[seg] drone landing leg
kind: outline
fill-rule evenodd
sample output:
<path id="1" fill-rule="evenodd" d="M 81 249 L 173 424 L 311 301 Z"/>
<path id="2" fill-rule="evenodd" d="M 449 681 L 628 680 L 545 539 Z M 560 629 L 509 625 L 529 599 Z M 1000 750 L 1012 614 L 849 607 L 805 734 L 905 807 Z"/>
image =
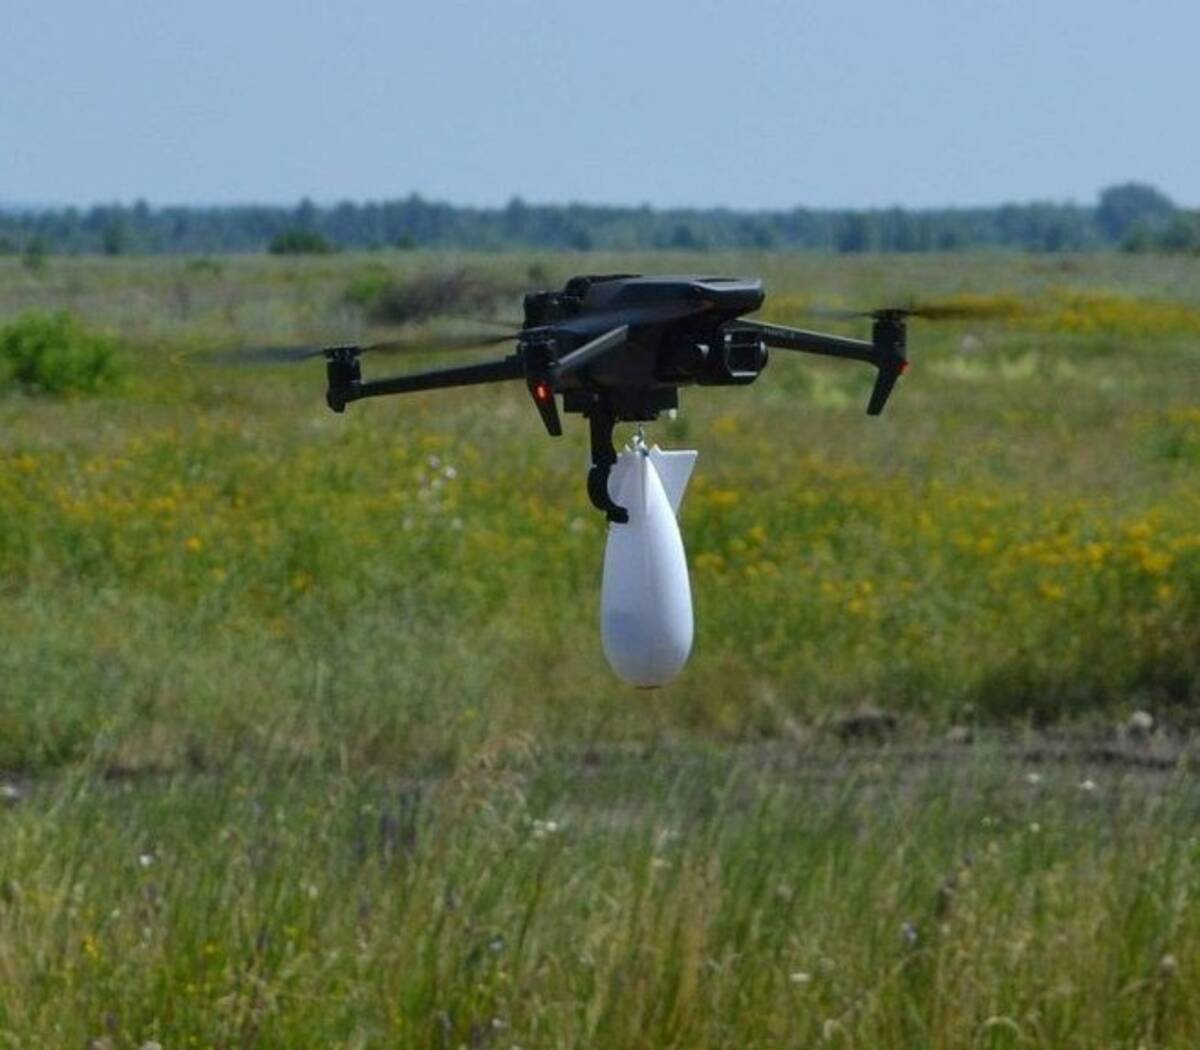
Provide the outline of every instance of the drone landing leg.
<path id="1" fill-rule="evenodd" d="M 625 524 L 629 519 L 628 512 L 613 501 L 608 491 L 608 481 L 611 469 L 618 459 L 613 442 L 613 432 L 616 421 L 611 411 L 606 407 L 595 405 L 587 412 L 590 426 L 591 452 L 592 465 L 588 473 L 587 486 L 589 497 L 594 506 L 605 513 L 608 521 Z"/>

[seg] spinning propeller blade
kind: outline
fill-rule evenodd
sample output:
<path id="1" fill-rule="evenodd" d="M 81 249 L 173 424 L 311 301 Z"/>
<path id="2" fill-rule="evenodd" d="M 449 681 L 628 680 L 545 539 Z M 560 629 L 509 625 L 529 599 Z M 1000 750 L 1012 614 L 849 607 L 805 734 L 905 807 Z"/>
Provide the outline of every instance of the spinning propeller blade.
<path id="1" fill-rule="evenodd" d="M 490 318 L 447 315 L 444 320 L 461 324 L 503 328 L 515 335 L 519 332 L 522 326 L 519 321 L 489 317 Z"/>
<path id="2" fill-rule="evenodd" d="M 290 347 L 264 347 L 202 353 L 193 355 L 195 359 L 207 364 L 228 365 L 248 365 L 286 363 L 295 363 L 322 356 L 324 352 L 324 348 L 309 346 L 294 346 Z"/>
<path id="3" fill-rule="evenodd" d="M 499 335 L 470 335 L 435 337 L 424 339 L 417 337 L 403 338 L 378 342 L 366 345 L 359 349 L 360 354 L 368 352 L 387 354 L 433 352 L 462 351 L 495 346 L 518 338 L 518 332 L 507 332 Z"/>
<path id="4" fill-rule="evenodd" d="M 815 317 L 838 320 L 869 318 L 877 320 L 887 317 L 898 318 L 914 318 L 929 321 L 1005 320 L 1021 316 L 1027 312 L 1026 306 L 1018 300 L 1010 297 L 963 296 L 940 301 L 893 306 L 870 310 L 815 307 L 805 312 Z"/>
<path id="5" fill-rule="evenodd" d="M 376 342 L 353 348 L 359 353 L 400 354 L 473 350 L 497 345 L 518 338 L 517 332 L 497 335 L 432 336 L 426 339 L 411 337 Z M 200 359 L 207 363 L 223 365 L 252 365 L 286 363 L 296 363 L 325 355 L 327 347 L 310 346 L 267 347 L 221 351 L 200 355 Z"/>

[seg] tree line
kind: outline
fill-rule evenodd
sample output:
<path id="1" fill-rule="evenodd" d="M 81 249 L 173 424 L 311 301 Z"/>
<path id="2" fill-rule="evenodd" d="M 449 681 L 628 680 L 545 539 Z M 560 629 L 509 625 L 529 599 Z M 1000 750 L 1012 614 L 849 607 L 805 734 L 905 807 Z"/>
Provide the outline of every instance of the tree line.
<path id="1" fill-rule="evenodd" d="M 257 205 L 153 207 L 144 202 L 78 208 L 0 209 L 0 254 L 197 254 L 273 250 L 281 253 L 321 251 L 426 248 L 476 250 L 533 249 L 631 251 L 656 250 L 788 250 L 847 253 L 884 252 L 934 252 L 989 248 L 1051 252 L 1104 250 L 1200 252 L 1200 214 L 1178 208 L 1165 194 L 1148 184 L 1126 183 L 1105 188 L 1094 205 L 1040 202 L 971 208 L 834 210 L 803 208 L 769 211 L 529 204 L 518 198 L 499 208 L 462 207 L 414 196 L 388 201 L 320 206 L 307 199 L 293 207 Z"/>

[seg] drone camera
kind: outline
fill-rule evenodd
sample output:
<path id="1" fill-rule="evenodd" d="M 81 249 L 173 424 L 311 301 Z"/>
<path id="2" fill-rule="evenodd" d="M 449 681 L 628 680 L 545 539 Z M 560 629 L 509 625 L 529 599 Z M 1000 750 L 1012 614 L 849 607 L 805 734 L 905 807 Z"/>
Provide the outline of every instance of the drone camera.
<path id="1" fill-rule="evenodd" d="M 734 329 L 724 334 L 719 358 L 724 381 L 733 384 L 743 384 L 753 382 L 765 367 L 768 357 L 765 342 L 759 333 L 745 329 Z"/>
<path id="2" fill-rule="evenodd" d="M 695 380 L 701 385 L 746 385 L 755 381 L 766 365 L 768 357 L 765 341 L 759 333 L 750 329 L 732 329 L 719 334 L 713 344 L 707 347 L 703 359 L 703 369 Z"/>

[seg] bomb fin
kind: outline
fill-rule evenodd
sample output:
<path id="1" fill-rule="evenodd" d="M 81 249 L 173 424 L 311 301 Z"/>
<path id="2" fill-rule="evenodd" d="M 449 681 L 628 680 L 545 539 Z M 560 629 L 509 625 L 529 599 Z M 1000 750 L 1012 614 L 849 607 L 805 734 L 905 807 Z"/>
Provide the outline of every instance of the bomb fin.
<path id="1" fill-rule="evenodd" d="M 656 445 L 649 450 L 649 457 L 661 480 L 665 493 L 674 513 L 678 517 L 680 505 L 687 488 L 698 454 L 697 450 L 679 450 L 665 451 Z"/>

